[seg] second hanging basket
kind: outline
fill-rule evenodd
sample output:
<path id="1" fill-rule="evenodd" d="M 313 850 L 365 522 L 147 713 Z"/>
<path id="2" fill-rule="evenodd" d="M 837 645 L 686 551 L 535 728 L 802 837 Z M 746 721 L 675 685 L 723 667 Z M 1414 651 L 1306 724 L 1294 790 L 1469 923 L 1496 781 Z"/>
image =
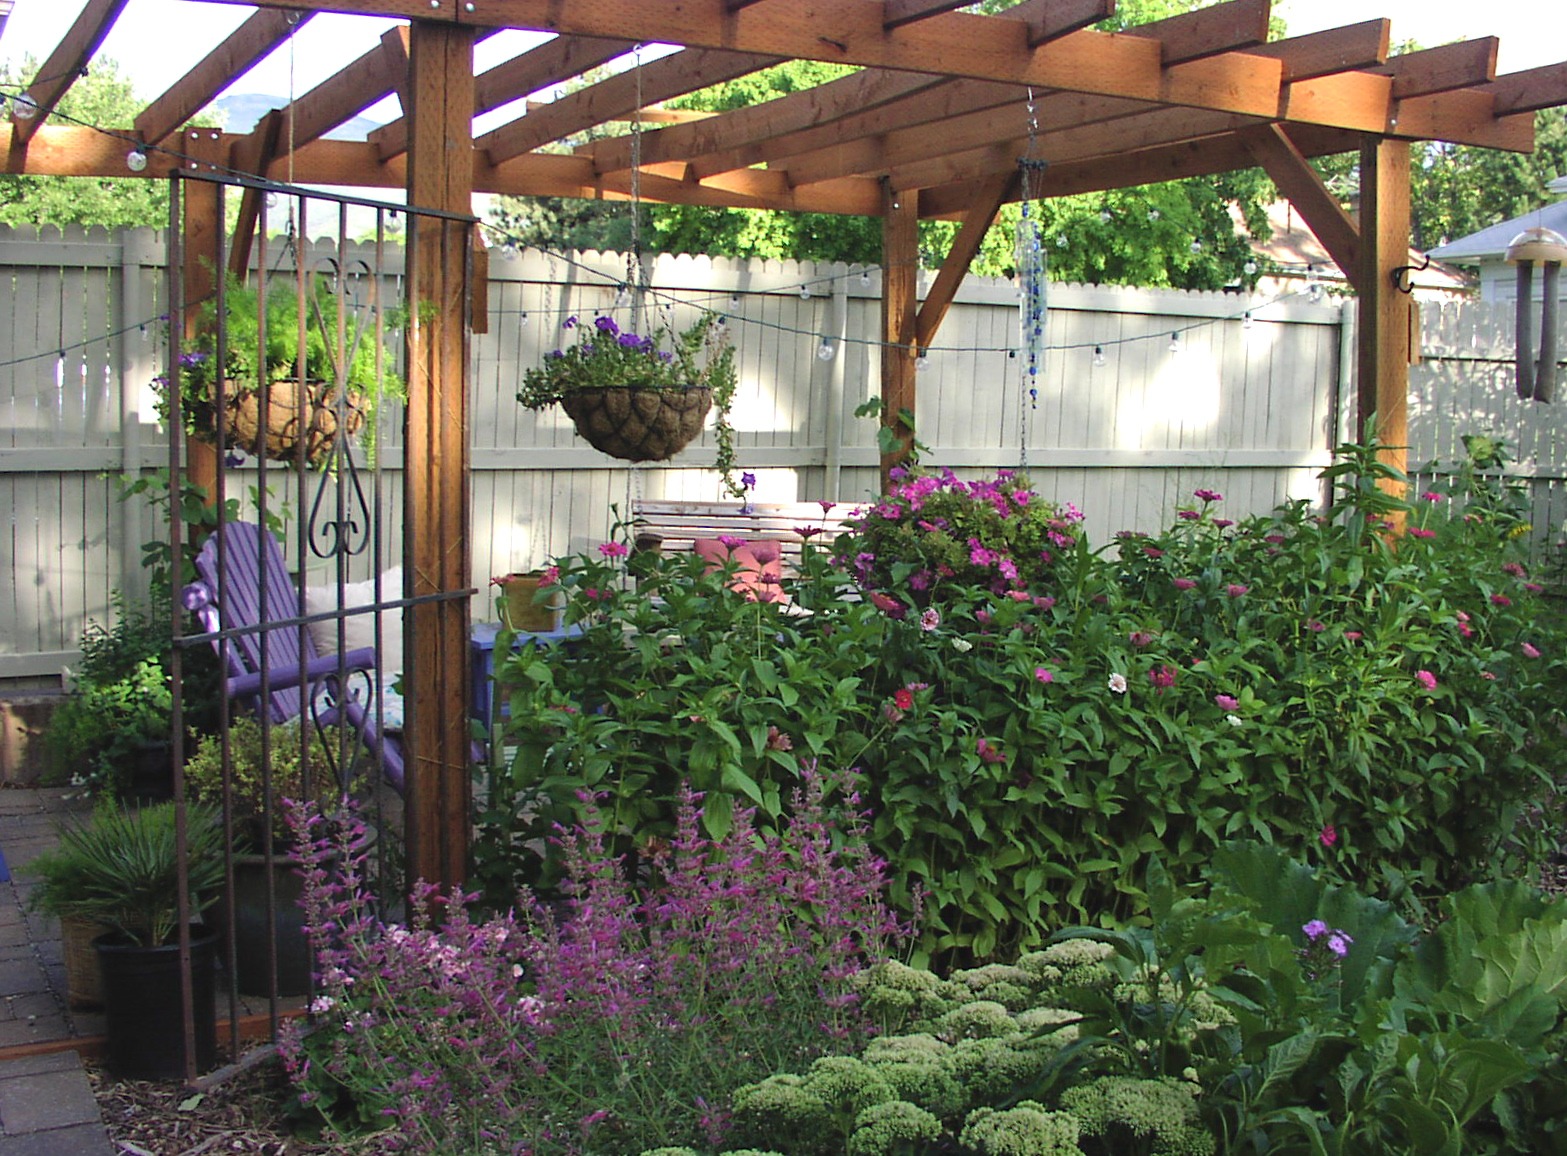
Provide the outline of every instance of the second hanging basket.
<path id="1" fill-rule="evenodd" d="M 701 385 L 677 389 L 628 386 L 615 386 L 571 392 L 559 399 L 563 409 L 571 417 L 580 435 L 605 454 L 633 462 L 667 460 L 699 436 L 712 403 L 712 389 Z"/>

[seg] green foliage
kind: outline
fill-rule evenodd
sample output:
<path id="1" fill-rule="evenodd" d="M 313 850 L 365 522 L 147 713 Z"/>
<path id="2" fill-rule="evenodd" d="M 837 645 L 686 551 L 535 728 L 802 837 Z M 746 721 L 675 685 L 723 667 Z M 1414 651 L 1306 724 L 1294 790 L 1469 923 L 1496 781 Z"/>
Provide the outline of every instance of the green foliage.
<path id="1" fill-rule="evenodd" d="M 180 891 L 176 804 L 169 802 L 133 809 L 107 803 L 100 803 L 89 821 L 68 824 L 59 830 L 59 847 L 36 858 L 31 868 L 42 881 L 32 900 L 37 907 L 53 915 L 82 917 L 113 931 L 137 946 L 158 946 L 169 942 L 176 932 Z M 192 806 L 186 814 L 187 876 L 192 917 L 213 901 L 223 878 L 223 834 L 215 810 Z"/>
<path id="2" fill-rule="evenodd" d="M 1339 1156 L 1434 1153 L 1510 1156 L 1561 1151 L 1563 967 L 1556 955 L 1567 904 L 1519 884 L 1473 886 L 1444 898 L 1436 925 L 1423 934 L 1377 900 L 1253 839 L 1221 846 L 1212 879 L 1179 888 L 1156 861 L 1149 870 L 1150 925 L 1139 929 L 1065 928 L 1015 963 L 938 975 L 886 962 L 855 978 L 866 1009 L 899 1006 L 898 996 L 918 994 L 857 1056 L 824 1061 L 804 1075 L 776 1075 L 737 1094 L 747 1135 L 766 1135 L 786 1155 L 855 1153 L 862 1123 L 882 1115 L 939 1121 L 940 1135 L 911 1153 L 1080 1152 L 1088 1156 L 1256 1154 Z M 1310 963 L 1308 923 L 1323 918 L 1356 930 L 1343 958 L 1326 970 Z M 861 1109 L 845 1137 L 842 1105 L 873 1099 L 880 1109 Z M 1005 988 L 1018 997 L 1011 1011 L 990 1000 Z M 964 1034 L 983 1022 L 984 1039 Z"/>
<path id="3" fill-rule="evenodd" d="M 302 298 L 293 279 L 280 279 L 263 291 L 230 275 L 224 291 L 221 342 L 223 360 L 220 368 L 219 302 L 214 298 L 203 303 L 199 312 L 199 336 L 186 344 L 179 359 L 180 400 L 186 432 L 211 441 L 218 430 L 217 389 L 220 379 L 229 409 L 229 436 L 238 440 L 234 414 L 258 397 L 263 380 L 273 385 L 281 394 L 297 381 L 347 388 L 350 408 L 362 419 L 365 451 L 373 463 L 379 406 L 387 399 L 406 399 L 406 386 L 377 345 L 376 318 L 363 306 L 339 297 L 327 276 L 310 277 Z M 167 422 L 169 381 L 161 374 L 152 380 L 159 393 L 159 417 Z M 380 319 L 384 328 L 399 324 L 401 312 L 386 311 Z M 345 333 L 339 338 L 340 306 Z"/>
<path id="4" fill-rule="evenodd" d="M 53 714 L 43 737 L 50 765 L 45 781 L 52 784 L 68 783 L 92 794 L 116 792 L 123 784 L 126 766 L 140 746 L 170 739 L 172 696 L 167 673 L 172 649 L 166 598 L 156 599 L 150 608 L 128 604 L 119 592 L 113 593 L 114 622 L 109 626 L 90 621 L 81 636 L 82 661 L 74 676 L 72 692 Z"/>
<path id="5" fill-rule="evenodd" d="M 141 178 L 51 177 L 0 175 L 0 224 L 11 225 L 133 227 L 166 228 L 168 216 L 168 182 Z M 117 62 L 95 57 L 91 71 L 66 90 L 51 123 L 80 123 L 128 129 L 140 107 L 129 79 L 121 75 Z M 12 91 L 25 87 L 38 72 L 39 61 L 27 54 L 19 66 L 0 64 L 0 88 Z"/>
<path id="6" fill-rule="evenodd" d="M 229 765 L 226 784 L 235 817 L 250 821 L 252 838 L 259 846 L 268 835 L 279 846 L 291 838 L 280 800 L 314 801 L 330 813 L 343 793 L 331 768 L 340 764 L 342 744 L 357 741 L 335 727 L 322 732 L 311 726 L 305 731 L 304 742 L 309 746 L 308 763 L 302 755 L 302 733 L 299 718 L 263 727 L 260 720 L 250 717 L 233 718 L 226 737 L 216 733 L 202 736 L 185 767 L 185 785 L 197 800 L 220 807 L 225 796 L 225 748 Z"/>
<path id="7" fill-rule="evenodd" d="M 1220 495 L 1203 490 L 1164 533 L 1097 550 L 1057 529 L 1050 562 L 1014 584 L 994 552 L 970 581 L 916 589 L 920 543 L 866 563 L 852 538 L 836 545 L 846 570 L 809 544 L 799 574 L 782 582 L 793 603 L 750 603 L 692 556 L 563 560 L 560 578 L 581 637 L 548 661 L 529 651 L 498 665 L 516 757 L 495 782 L 476 852 L 489 895 L 502 903 L 519 879 L 550 884 L 553 856 L 535 850 L 556 823 L 575 819 L 577 791 L 604 793 L 624 853 L 668 835 L 674 788 L 685 775 L 710 796 L 709 823 L 722 824 L 726 799 L 759 805 L 762 823 L 780 822 L 799 757 L 864 769 L 877 849 L 891 862 L 894 894 L 905 905 L 924 895 L 923 953 L 982 959 L 1024 951 L 1060 924 L 1123 926 L 1148 918 L 1148 859 L 1158 852 L 1177 883 L 1190 882 L 1224 842 L 1244 834 L 1314 861 L 1332 882 L 1371 881 L 1387 899 L 1411 905 L 1480 879 L 1527 874 L 1552 847 L 1542 820 L 1562 746 L 1560 679 L 1567 668 L 1567 640 L 1528 575 L 1520 526 L 1498 481 L 1472 469 L 1412 503 L 1386 493 L 1376 446 L 1344 446 L 1332 475 L 1339 499 L 1328 516 L 1297 503 L 1237 526 L 1220 516 Z M 862 599 L 842 596 L 860 587 L 854 567 L 875 583 Z M 1382 525 L 1397 514 L 1410 528 L 1396 539 Z M 978 487 L 999 495 L 1014 480 Z"/>

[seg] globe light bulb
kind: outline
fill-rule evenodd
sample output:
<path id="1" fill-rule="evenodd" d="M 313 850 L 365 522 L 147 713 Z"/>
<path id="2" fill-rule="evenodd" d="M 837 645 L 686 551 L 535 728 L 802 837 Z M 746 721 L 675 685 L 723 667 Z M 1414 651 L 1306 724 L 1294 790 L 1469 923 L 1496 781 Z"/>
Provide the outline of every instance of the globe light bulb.
<path id="1" fill-rule="evenodd" d="M 928 354 L 922 352 L 916 359 L 915 366 L 917 371 L 922 372 L 927 371 L 931 365 L 931 360 Z"/>
<path id="2" fill-rule="evenodd" d="M 1253 325 L 1253 317 L 1250 311 L 1246 311 L 1243 317 L 1243 329 L 1248 330 L 1252 329 Z"/>
<path id="3" fill-rule="evenodd" d="M 801 300 L 808 300 L 811 298 L 812 294 L 809 286 L 802 284 L 799 289 L 799 296 Z"/>
<path id="4" fill-rule="evenodd" d="M 1159 209 L 1155 208 L 1149 210 L 1147 216 L 1149 221 L 1156 221 L 1160 219 L 1161 213 Z"/>
<path id="5" fill-rule="evenodd" d="M 1247 276 L 1251 276 L 1256 274 L 1259 268 L 1258 263 L 1254 260 L 1247 260 L 1242 267 Z"/>
<path id="6" fill-rule="evenodd" d="M 1102 209 L 1099 214 L 1099 219 L 1104 223 L 1110 223 L 1113 219 L 1113 214 L 1107 209 Z"/>
<path id="7" fill-rule="evenodd" d="M 140 173 L 146 170 L 148 162 L 147 154 L 139 148 L 134 148 L 127 153 L 126 164 L 128 170 L 134 173 Z"/>
<path id="8" fill-rule="evenodd" d="M 519 328 L 526 328 L 529 324 L 529 315 L 526 311 L 520 314 Z"/>
<path id="9" fill-rule="evenodd" d="M 1203 248 L 1203 242 L 1199 239 L 1193 239 L 1190 244 L 1190 250 L 1193 254 L 1197 254 L 1201 252 Z"/>
<path id="10" fill-rule="evenodd" d="M 617 292 L 614 299 L 614 306 L 618 308 L 623 308 L 630 304 L 631 296 L 629 290 L 623 285 Z"/>
<path id="11" fill-rule="evenodd" d="M 1178 332 L 1172 332 L 1168 349 L 1171 354 L 1179 354 L 1181 351 L 1180 337 Z"/>
<path id="12" fill-rule="evenodd" d="M 37 112 L 37 105 L 27 95 L 18 95 L 12 98 L 12 116 L 15 121 L 23 122 L 32 120 Z"/>
<path id="13" fill-rule="evenodd" d="M 817 351 L 817 357 L 820 361 L 829 362 L 833 360 L 835 356 L 835 347 L 828 341 L 824 340 L 820 344 Z"/>
<path id="14" fill-rule="evenodd" d="M 1094 351 L 1092 364 L 1096 367 L 1104 367 L 1107 363 L 1106 355 L 1102 346 L 1095 346 Z"/>
<path id="15" fill-rule="evenodd" d="M 501 255 L 503 259 L 509 262 L 514 261 L 518 258 L 519 254 L 517 247 L 513 243 L 507 242 L 501 246 Z"/>

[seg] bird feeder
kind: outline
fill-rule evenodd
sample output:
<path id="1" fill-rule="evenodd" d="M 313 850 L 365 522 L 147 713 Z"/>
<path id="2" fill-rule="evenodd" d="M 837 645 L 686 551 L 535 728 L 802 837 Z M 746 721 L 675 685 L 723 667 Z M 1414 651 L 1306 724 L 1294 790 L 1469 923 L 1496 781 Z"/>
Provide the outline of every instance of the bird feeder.
<path id="1" fill-rule="evenodd" d="M 1520 398 L 1549 402 L 1554 399 L 1557 371 L 1557 327 L 1560 269 L 1567 256 L 1567 239 L 1549 228 L 1535 227 L 1526 230 L 1513 239 L 1506 252 L 1506 260 L 1517 266 L 1516 335 L 1516 387 Z M 1541 337 L 1538 360 L 1535 356 L 1531 324 L 1533 268 L 1537 264 L 1543 266 Z"/>

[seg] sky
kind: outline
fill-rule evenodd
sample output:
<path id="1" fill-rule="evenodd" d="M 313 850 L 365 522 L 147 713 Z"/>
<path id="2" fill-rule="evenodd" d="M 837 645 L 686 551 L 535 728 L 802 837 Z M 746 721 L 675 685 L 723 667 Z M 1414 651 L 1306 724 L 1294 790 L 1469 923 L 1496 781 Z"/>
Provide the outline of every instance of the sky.
<path id="1" fill-rule="evenodd" d="M 1391 19 L 1394 44 L 1411 39 L 1429 47 L 1466 37 L 1493 35 L 1500 37 L 1498 71 L 1504 73 L 1567 60 L 1567 3 L 1555 0 L 1277 0 L 1274 13 L 1284 19 L 1291 34 L 1299 34 L 1382 16 Z M 143 98 L 151 99 L 249 15 L 252 9 L 237 5 L 189 3 L 182 0 L 131 0 L 99 53 L 117 61 Z M 285 95 L 304 92 L 373 45 L 389 22 L 321 13 L 302 28 L 291 46 L 284 45 L 232 91 Z M 16 63 L 27 52 L 41 58 L 50 51 L 83 7 L 84 0 L 18 0 L 0 39 L 0 59 Z M 513 31 L 479 46 L 478 67 L 482 70 L 539 41 L 540 37 Z M 397 115 L 394 102 L 389 111 L 372 110 L 376 120 Z M 492 125 L 482 117 L 475 130 L 484 132 Z M 496 121 L 509 118 L 503 110 L 490 116 Z"/>

